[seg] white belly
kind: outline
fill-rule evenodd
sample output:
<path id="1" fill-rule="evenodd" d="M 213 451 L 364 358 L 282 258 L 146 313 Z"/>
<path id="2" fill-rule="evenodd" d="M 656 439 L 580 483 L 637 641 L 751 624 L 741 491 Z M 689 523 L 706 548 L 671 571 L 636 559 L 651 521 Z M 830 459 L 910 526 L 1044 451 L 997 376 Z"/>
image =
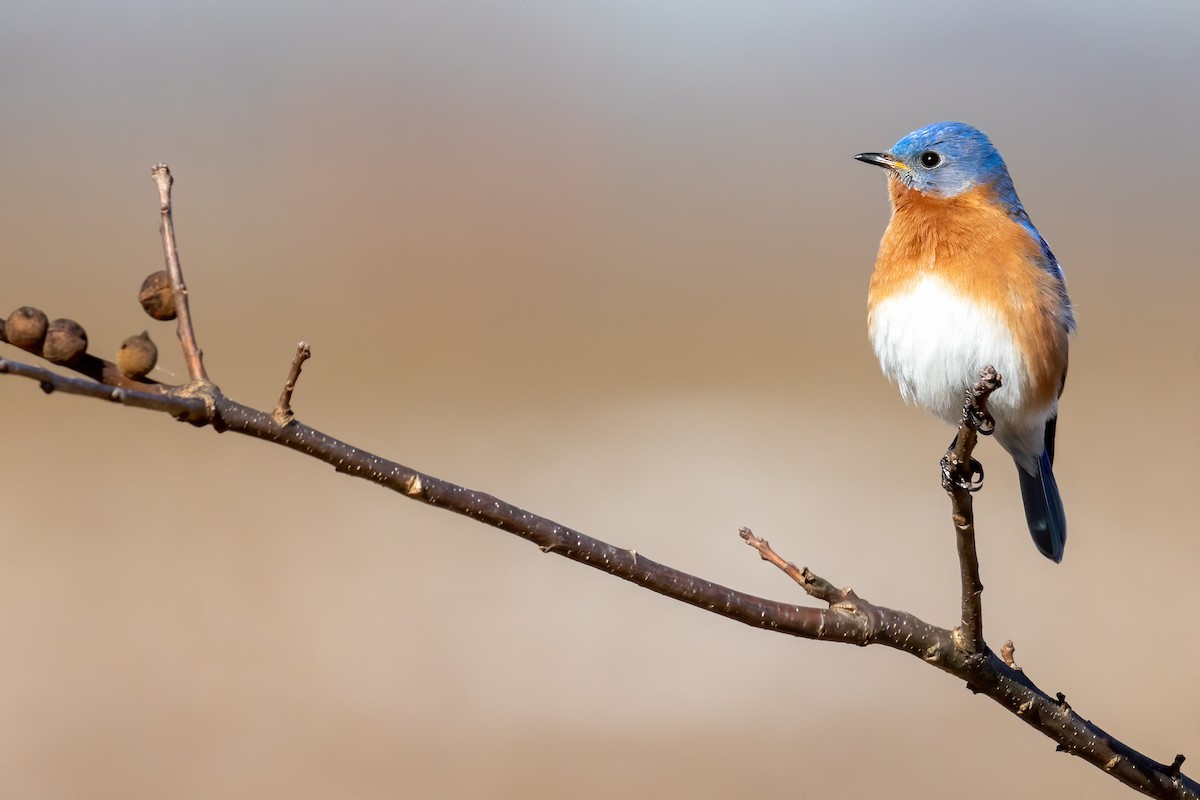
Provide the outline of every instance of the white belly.
<path id="1" fill-rule="evenodd" d="M 897 382 L 905 402 L 918 404 L 955 426 L 961 418 L 965 390 L 978 381 L 980 371 L 987 365 L 993 365 L 1002 377 L 1002 388 L 993 395 L 988 406 L 997 423 L 997 439 L 1022 462 L 1041 454 L 1044 423 L 1054 412 L 1054 408 L 1036 409 L 1025 407 L 1028 394 L 1028 371 L 1012 334 L 997 310 L 970 304 L 935 276 L 925 276 L 908 291 L 878 302 L 869 314 L 869 337 L 886 376 Z"/>

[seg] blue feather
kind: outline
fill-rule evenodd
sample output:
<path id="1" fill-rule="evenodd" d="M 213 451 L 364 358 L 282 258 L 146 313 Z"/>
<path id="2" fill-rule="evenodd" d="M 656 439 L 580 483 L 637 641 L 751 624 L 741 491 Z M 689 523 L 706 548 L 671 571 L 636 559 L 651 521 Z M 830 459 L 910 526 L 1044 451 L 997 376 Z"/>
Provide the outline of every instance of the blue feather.
<path id="1" fill-rule="evenodd" d="M 1021 490 L 1028 526 L 1034 542 L 1040 552 L 1057 563 L 1062 561 L 1067 533 L 1065 514 L 1060 494 L 1053 474 L 1050 453 L 1047 449 L 1039 459 L 1039 474 L 1031 475 L 1018 465 Z"/>

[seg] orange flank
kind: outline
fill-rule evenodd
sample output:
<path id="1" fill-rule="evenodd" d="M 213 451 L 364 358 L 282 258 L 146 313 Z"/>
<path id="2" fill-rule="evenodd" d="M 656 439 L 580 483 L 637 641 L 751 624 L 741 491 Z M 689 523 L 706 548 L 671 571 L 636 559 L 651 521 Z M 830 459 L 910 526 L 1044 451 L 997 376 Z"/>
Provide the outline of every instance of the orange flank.
<path id="1" fill-rule="evenodd" d="M 1067 335 L 1057 281 L 1039 265 L 1042 255 L 1039 243 L 1024 227 L 1010 217 L 989 186 L 980 186 L 949 198 L 930 196 L 908 188 L 893 175 L 889 175 L 889 187 L 894 213 L 885 232 L 870 283 L 869 308 L 890 297 L 912 290 L 924 277 L 935 277 L 966 299 L 992 307 L 1010 329 L 1016 346 L 1024 357 L 1029 381 L 1029 400 L 1043 408 L 1053 402 L 1061 392 L 1067 366 Z"/>

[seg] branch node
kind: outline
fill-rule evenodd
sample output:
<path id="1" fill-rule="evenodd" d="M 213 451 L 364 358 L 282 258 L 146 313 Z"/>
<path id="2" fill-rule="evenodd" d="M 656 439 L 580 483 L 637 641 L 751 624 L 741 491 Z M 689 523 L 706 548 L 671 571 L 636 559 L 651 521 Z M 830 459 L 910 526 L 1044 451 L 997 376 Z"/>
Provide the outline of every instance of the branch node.
<path id="1" fill-rule="evenodd" d="M 402 488 L 405 494 L 411 497 L 420 497 L 424 489 L 420 476 L 415 474 L 402 481 Z"/>
<path id="2" fill-rule="evenodd" d="M 1177 778 L 1179 776 L 1181 767 L 1186 757 L 1182 754 L 1177 754 L 1172 762 L 1167 769 L 1167 774 L 1173 778 Z"/>
<path id="3" fill-rule="evenodd" d="M 1022 671 L 1020 667 L 1016 664 L 1014 659 L 1015 649 L 1014 642 L 1010 639 L 1005 642 L 1001 649 L 1000 656 L 1004 663 L 1010 668 L 1016 671 Z"/>
<path id="4" fill-rule="evenodd" d="M 1065 694 L 1061 692 L 1056 692 L 1056 702 L 1060 709 L 1065 712 L 1071 710 L 1071 706 L 1067 701 Z"/>

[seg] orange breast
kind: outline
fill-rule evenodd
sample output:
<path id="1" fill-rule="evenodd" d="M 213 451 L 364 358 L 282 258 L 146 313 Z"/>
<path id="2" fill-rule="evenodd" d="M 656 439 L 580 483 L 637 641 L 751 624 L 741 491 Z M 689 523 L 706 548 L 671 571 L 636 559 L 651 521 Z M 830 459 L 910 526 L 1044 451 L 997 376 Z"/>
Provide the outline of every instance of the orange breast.
<path id="1" fill-rule="evenodd" d="M 924 276 L 934 275 L 967 299 L 989 306 L 1007 323 L 1025 360 L 1031 402 L 1049 405 L 1061 391 L 1067 364 L 1067 334 L 1057 280 L 1037 264 L 1042 257 L 1040 245 L 1025 228 L 1008 216 L 990 187 L 978 187 L 953 198 L 935 198 L 910 190 L 892 175 L 889 180 L 894 212 L 884 236 L 870 284 L 869 309 L 888 297 L 908 291 Z"/>

